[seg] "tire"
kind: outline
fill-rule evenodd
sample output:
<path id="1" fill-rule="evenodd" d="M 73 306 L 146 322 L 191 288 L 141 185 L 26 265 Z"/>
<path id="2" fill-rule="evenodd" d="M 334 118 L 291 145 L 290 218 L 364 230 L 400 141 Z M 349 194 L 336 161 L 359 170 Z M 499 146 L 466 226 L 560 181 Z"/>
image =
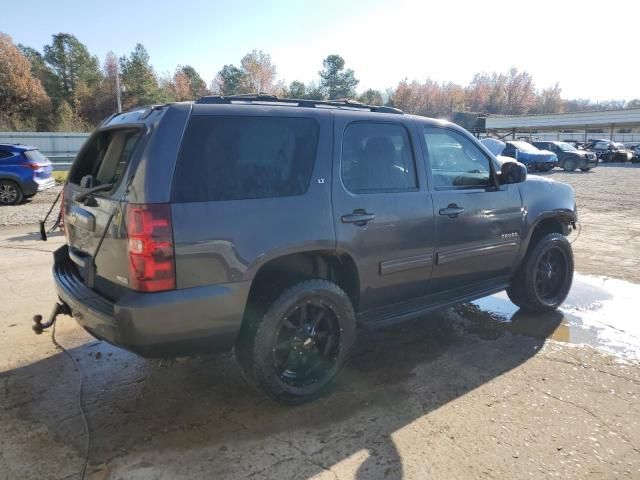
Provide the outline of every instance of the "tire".
<path id="1" fill-rule="evenodd" d="M 575 160 L 571 159 L 568 159 L 564 161 L 562 166 L 563 170 L 567 171 L 568 172 L 574 172 L 577 166 Z"/>
<path id="2" fill-rule="evenodd" d="M 543 237 L 534 245 L 530 247 L 522 263 L 506 291 L 511 301 L 525 311 L 540 313 L 555 310 L 563 303 L 567 296 L 571 287 L 574 270 L 574 264 L 573 253 L 569 242 L 562 234 L 552 233 Z"/>
<path id="3" fill-rule="evenodd" d="M 262 390 L 275 400 L 290 405 L 301 404 L 318 398 L 329 389 L 351 352 L 355 339 L 356 318 L 351 301 L 343 290 L 329 281 L 317 279 L 302 282 L 287 289 L 272 303 L 261 318 L 245 319 L 250 323 L 243 327 L 236 346 L 236 358 L 248 382 Z"/>
<path id="4" fill-rule="evenodd" d="M 24 200 L 24 195 L 22 190 L 18 184 L 10 180 L 0 180 L 0 205 L 15 205 L 20 203 Z"/>
<path id="5" fill-rule="evenodd" d="M 583 167 L 579 169 L 582 170 L 580 171 L 587 172 L 591 170 L 591 167 Z"/>

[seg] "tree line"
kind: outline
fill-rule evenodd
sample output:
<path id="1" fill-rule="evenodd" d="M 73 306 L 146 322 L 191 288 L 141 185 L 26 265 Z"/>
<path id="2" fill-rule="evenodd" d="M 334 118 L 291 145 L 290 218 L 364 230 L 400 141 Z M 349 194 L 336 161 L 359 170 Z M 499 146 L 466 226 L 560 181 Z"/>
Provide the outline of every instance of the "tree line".
<path id="1" fill-rule="evenodd" d="M 270 55 L 260 50 L 253 50 L 240 59 L 238 66 L 232 64 L 224 65 L 209 85 L 191 65 L 178 65 L 173 73 L 159 74 L 153 67 L 145 47 L 138 43 L 130 54 L 118 57 L 112 52 L 108 53 L 101 64 L 97 56 L 91 54 L 86 46 L 72 34 L 62 33 L 52 35 L 51 43 L 39 50 L 21 44 L 15 45 L 9 36 L 0 31 L 0 130 L 47 131 L 88 131 L 117 110 L 116 95 L 117 85 L 120 84 L 122 109 L 126 110 L 137 106 L 195 99 L 206 94 L 233 95 L 247 93 L 263 92 L 283 97 L 315 100 L 348 98 L 372 105 L 389 105 L 417 115 L 452 118 L 454 112 L 474 112 L 480 114 L 508 114 L 555 113 L 617 108 L 640 108 L 640 99 L 594 103 L 585 99 L 574 100 L 562 99 L 559 84 L 538 90 L 530 73 L 513 68 L 505 73 L 476 73 L 468 86 L 452 82 L 438 82 L 428 78 L 424 82 L 402 79 L 396 86 L 383 91 L 372 89 L 357 92 L 359 80 L 340 55 L 334 54 L 326 56 L 316 79 L 308 83 L 296 79 L 288 83 L 278 77 L 277 70 Z"/>

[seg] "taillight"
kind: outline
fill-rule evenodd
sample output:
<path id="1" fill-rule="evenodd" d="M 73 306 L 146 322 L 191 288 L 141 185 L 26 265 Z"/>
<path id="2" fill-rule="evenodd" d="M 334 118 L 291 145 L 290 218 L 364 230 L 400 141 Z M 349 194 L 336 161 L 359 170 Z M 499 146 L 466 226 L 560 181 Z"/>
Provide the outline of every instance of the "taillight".
<path id="1" fill-rule="evenodd" d="M 170 208 L 168 204 L 128 204 L 127 209 L 127 226 L 129 262 L 129 285 L 132 289 L 143 292 L 155 292 L 175 289 L 175 258 Z"/>
<path id="2" fill-rule="evenodd" d="M 24 164 L 27 167 L 35 171 L 40 169 L 45 165 L 41 165 L 37 163 L 28 162 Z"/>

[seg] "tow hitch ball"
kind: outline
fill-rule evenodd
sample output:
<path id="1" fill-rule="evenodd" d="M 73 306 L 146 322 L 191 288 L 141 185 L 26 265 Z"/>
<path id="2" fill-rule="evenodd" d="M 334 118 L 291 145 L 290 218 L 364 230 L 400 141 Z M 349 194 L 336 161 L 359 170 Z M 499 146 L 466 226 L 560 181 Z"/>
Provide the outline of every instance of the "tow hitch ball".
<path id="1" fill-rule="evenodd" d="M 71 315 L 71 310 L 66 303 L 55 303 L 53 310 L 47 322 L 42 323 L 43 317 L 39 314 L 34 316 L 33 319 L 34 324 L 32 327 L 33 331 L 38 335 L 42 333 L 44 329 L 46 329 L 52 326 L 56 320 L 56 317 L 61 314 L 64 315 Z"/>

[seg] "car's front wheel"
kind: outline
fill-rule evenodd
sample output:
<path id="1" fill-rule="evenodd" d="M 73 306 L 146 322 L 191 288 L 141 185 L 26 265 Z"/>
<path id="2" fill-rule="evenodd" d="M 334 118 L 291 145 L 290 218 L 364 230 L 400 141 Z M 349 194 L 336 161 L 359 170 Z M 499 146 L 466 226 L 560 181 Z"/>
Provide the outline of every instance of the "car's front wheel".
<path id="1" fill-rule="evenodd" d="M 248 381 L 263 390 L 273 398 L 286 404 L 300 404 L 314 399 L 326 392 L 345 363 L 354 343 L 356 323 L 354 309 L 348 296 L 342 289 L 329 281 L 317 279 L 302 282 L 287 289 L 271 304 L 262 317 L 254 320 L 247 318 L 249 324 L 244 326 L 236 346 L 236 357 Z"/>
<path id="2" fill-rule="evenodd" d="M 14 182 L 10 180 L 0 180 L 0 205 L 15 205 L 20 203 L 24 200 L 24 195 L 19 185 Z"/>
<path id="3" fill-rule="evenodd" d="M 507 293 L 511 301 L 524 310 L 535 312 L 543 312 L 553 310 L 560 306 L 567 296 L 571 287 L 574 270 L 574 260 L 570 242 L 562 234 L 552 233 L 541 238 L 529 251 L 514 277 L 511 284 L 507 289 Z"/>

